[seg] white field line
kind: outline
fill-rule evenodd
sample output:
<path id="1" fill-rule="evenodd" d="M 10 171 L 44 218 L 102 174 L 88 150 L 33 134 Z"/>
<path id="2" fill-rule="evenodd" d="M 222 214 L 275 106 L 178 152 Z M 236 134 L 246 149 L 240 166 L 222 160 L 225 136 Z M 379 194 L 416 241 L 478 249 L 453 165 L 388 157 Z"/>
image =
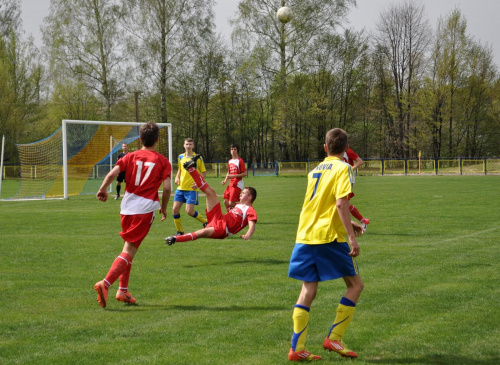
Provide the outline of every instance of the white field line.
<path id="1" fill-rule="evenodd" d="M 475 232 L 471 234 L 462 236 L 458 236 L 451 238 L 442 240 L 441 242 L 445 242 L 454 241 L 460 239 L 470 238 L 473 237 L 478 236 L 482 234 L 487 233 L 500 229 L 500 227 L 496 227 L 485 230 L 476 232 Z"/>

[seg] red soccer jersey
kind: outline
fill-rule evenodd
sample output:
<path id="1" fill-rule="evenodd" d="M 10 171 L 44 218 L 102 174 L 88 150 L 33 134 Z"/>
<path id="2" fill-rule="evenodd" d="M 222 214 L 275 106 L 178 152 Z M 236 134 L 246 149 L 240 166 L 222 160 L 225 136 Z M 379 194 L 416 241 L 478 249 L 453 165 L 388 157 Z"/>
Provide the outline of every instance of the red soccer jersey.
<path id="1" fill-rule="evenodd" d="M 226 214 L 225 213 L 225 218 L 227 226 L 227 230 L 229 234 L 235 234 L 248 225 L 248 221 L 253 221 L 257 222 L 257 216 L 256 212 L 253 207 L 242 204 L 238 204 Z"/>
<path id="2" fill-rule="evenodd" d="M 344 161 L 348 163 L 349 163 L 352 167 L 357 159 L 358 159 L 359 155 L 355 153 L 352 149 L 348 148 L 346 152 L 344 154 L 344 158 L 343 156 Z"/>
<path id="3" fill-rule="evenodd" d="M 230 159 L 228 162 L 228 173 L 231 175 L 239 174 L 245 172 L 246 170 L 246 166 L 243 160 L 239 157 L 234 159 Z M 242 179 L 241 177 L 237 178 L 232 178 L 229 185 L 235 187 L 239 187 L 238 184 Z"/>
<path id="4" fill-rule="evenodd" d="M 121 171 L 125 171 L 126 188 L 126 192 L 121 204 L 121 215 L 145 214 L 160 209 L 158 190 L 164 180 L 171 176 L 171 165 L 167 158 L 155 151 L 142 150 L 138 150 L 127 154 L 116 162 Z"/>

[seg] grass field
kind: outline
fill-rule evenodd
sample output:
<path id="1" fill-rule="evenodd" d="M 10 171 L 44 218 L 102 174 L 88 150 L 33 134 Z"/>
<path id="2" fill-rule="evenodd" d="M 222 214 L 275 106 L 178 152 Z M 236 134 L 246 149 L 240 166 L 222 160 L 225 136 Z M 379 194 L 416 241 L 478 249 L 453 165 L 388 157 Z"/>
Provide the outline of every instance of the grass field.
<path id="1" fill-rule="evenodd" d="M 223 240 L 203 240 L 166 247 L 162 238 L 175 232 L 169 208 L 168 221 L 162 223 L 157 219 L 134 261 L 129 288 L 138 301 L 138 305 L 126 305 L 113 299 L 118 282 L 111 288 L 108 309 L 103 309 L 97 304 L 93 284 L 104 277 L 114 259 L 121 251 L 119 203 L 113 200 L 101 204 L 92 196 L 79 196 L 66 201 L 0 202 L 0 270 L 2 279 L 0 309 L 0 364 L 286 364 L 292 329 L 292 310 L 300 289 L 300 282 L 287 278 L 288 262 L 293 245 L 305 188 L 305 177 L 256 177 L 246 179 L 246 185 L 254 186 L 259 194 L 255 204 L 259 219 L 256 233 L 249 242 L 233 237 Z M 500 176 L 398 176 L 394 177 L 357 177 L 353 202 L 371 221 L 368 231 L 360 240 L 361 252 L 358 262 L 365 285 L 355 316 L 345 337 L 346 343 L 359 354 L 356 364 L 498 364 L 500 331 L 499 286 Z M 337 304 L 345 289 L 341 280 L 322 283 L 311 311 L 307 349 L 324 356 L 321 363 L 344 363 L 348 361 L 332 353 L 325 353 L 321 345 L 334 317 Z M 183 213 L 186 230 L 199 229 L 199 224 Z M 209 179 L 221 193 L 220 179 Z"/>

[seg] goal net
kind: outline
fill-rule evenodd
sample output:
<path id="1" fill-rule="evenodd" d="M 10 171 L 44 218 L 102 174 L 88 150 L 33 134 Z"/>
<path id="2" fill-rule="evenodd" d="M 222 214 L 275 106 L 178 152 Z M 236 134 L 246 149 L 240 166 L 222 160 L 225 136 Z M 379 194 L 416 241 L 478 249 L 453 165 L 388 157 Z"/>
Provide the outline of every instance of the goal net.
<path id="1" fill-rule="evenodd" d="M 67 198 L 71 196 L 83 194 L 96 194 L 104 178 L 116 163 L 122 143 L 128 143 L 130 153 L 142 147 L 139 140 L 139 128 L 143 123 L 97 121 L 63 120 L 61 128 L 50 136 L 42 140 L 29 144 L 16 144 L 19 156 L 17 166 L 13 166 L 12 179 L 19 181 L 19 188 L 8 200 Z M 172 129 L 170 123 L 158 123 L 160 130 L 159 142 L 156 149 L 160 153 L 164 155 L 172 164 Z M 110 193 L 113 188 L 113 183 L 110 187 Z"/>

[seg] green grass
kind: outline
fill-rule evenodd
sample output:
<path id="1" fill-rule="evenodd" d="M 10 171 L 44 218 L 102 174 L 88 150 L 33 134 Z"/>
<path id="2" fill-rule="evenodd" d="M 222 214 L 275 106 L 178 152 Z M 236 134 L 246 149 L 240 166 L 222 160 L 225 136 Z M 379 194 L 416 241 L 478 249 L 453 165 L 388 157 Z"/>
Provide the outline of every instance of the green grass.
<path id="1" fill-rule="evenodd" d="M 259 190 L 255 205 L 259 218 L 256 233 L 249 242 L 233 237 L 223 240 L 203 240 L 166 247 L 162 238 L 175 232 L 170 212 L 167 222 L 157 219 L 134 260 L 129 288 L 139 303 L 133 307 L 113 300 L 117 283 L 111 288 L 108 309 L 102 309 L 95 300 L 94 283 L 104 277 L 123 244 L 120 239 L 119 202 L 112 200 L 102 204 L 92 196 L 81 196 L 65 201 L 0 202 L 0 269 L 2 281 L 0 288 L 0 364 L 286 364 L 292 329 L 292 309 L 300 289 L 300 282 L 287 278 L 288 264 L 306 184 L 304 177 L 260 177 L 247 179 L 245 183 Z M 357 261 L 366 287 L 344 340 L 359 354 L 356 364 L 498 364 L 500 329 L 499 290 L 500 176 L 398 176 L 394 177 L 357 177 L 353 202 L 371 221 L 367 234 L 360 238 L 361 254 Z M 346 287 L 341 280 L 322 283 L 311 311 L 307 349 L 324 356 L 322 363 L 343 363 L 350 361 L 323 351 L 321 345 L 334 317 L 336 306 Z M 186 230 L 199 229 L 199 224 L 182 212 Z M 209 179 L 218 192 L 222 192 L 219 179 Z"/>

